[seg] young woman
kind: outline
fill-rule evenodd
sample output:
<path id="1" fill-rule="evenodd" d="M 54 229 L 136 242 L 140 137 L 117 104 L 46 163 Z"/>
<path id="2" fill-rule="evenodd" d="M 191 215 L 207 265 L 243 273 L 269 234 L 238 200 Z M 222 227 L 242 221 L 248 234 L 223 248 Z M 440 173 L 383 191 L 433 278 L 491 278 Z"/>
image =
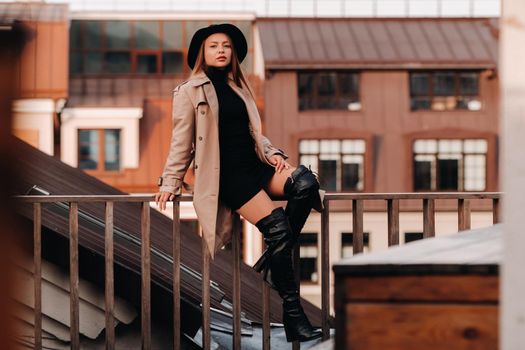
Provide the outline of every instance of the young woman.
<path id="1" fill-rule="evenodd" d="M 304 341 L 321 336 L 321 332 L 313 328 L 301 307 L 299 293 L 292 266 L 292 250 L 312 208 L 321 211 L 323 191 L 319 190 L 318 178 L 305 166 L 293 167 L 286 161 L 287 155 L 281 150 L 274 147 L 268 139 L 261 134 L 261 123 L 252 91 L 239 65 L 247 55 L 247 43 L 241 31 L 232 24 L 218 24 L 200 29 L 194 35 L 189 46 L 187 63 L 192 70 L 191 78 L 174 89 L 173 106 L 173 128 L 170 149 L 163 173 L 159 180 L 160 189 L 155 198 L 161 210 L 165 209 L 166 201 L 181 193 L 182 180 L 192 160 L 194 165 L 195 182 L 194 187 L 194 206 L 211 255 L 230 238 L 232 226 L 232 216 L 235 211 L 257 227 L 264 236 L 267 248 L 254 267 L 279 293 L 283 300 L 283 321 L 288 341 Z M 288 200 L 286 210 L 281 207 L 276 208 L 271 198 L 284 198 Z"/>

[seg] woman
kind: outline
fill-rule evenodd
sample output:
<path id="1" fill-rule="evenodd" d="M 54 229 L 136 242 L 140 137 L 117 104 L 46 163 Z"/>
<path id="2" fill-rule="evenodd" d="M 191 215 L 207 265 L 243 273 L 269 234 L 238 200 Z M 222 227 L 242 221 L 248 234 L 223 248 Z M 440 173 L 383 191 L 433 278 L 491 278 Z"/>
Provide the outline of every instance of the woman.
<path id="1" fill-rule="evenodd" d="M 166 201 L 181 193 L 182 180 L 191 162 L 194 162 L 195 183 L 194 188 L 194 205 L 211 256 L 230 238 L 232 226 L 232 216 L 235 210 L 263 233 L 267 248 L 255 266 L 257 271 L 262 271 L 266 280 L 278 291 L 283 300 L 283 321 L 288 341 L 305 341 L 322 335 L 312 327 L 301 306 L 298 289 L 294 276 L 291 252 L 312 208 L 322 210 L 322 195 L 317 178 L 308 168 L 301 166 L 295 168 L 286 162 L 287 156 L 282 150 L 276 148 L 261 133 L 261 123 L 252 91 L 240 68 L 240 63 L 247 55 L 247 43 L 241 31 L 232 24 L 218 24 L 200 29 L 194 35 L 189 46 L 187 63 L 192 69 L 191 78 L 174 89 L 173 108 L 173 128 L 170 150 L 155 199 L 161 210 L 165 209 Z M 285 210 L 281 207 L 275 208 L 272 198 L 287 198 L 288 202 Z"/>

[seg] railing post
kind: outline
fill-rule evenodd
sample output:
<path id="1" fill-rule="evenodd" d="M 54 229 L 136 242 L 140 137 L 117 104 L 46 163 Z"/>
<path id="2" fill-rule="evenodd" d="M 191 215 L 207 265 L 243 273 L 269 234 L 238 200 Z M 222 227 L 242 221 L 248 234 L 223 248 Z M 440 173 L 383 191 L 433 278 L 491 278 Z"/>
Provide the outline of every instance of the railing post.
<path id="1" fill-rule="evenodd" d="M 239 214 L 235 214 L 233 220 L 232 248 L 233 260 L 232 262 L 233 266 L 233 345 L 233 350 L 241 350 L 241 291 L 240 293 L 241 285 L 240 267 L 241 261 L 241 242 L 242 226 Z"/>
<path id="2" fill-rule="evenodd" d="M 141 289 L 141 317 L 142 349 L 147 350 L 151 349 L 151 310 L 150 267 L 151 263 L 150 248 L 150 209 L 149 202 L 142 202 L 141 227 L 142 238 L 141 251 L 142 288 Z"/>
<path id="3" fill-rule="evenodd" d="M 353 254 L 359 253 L 363 253 L 363 200 L 355 200 L 355 198 L 352 202 L 352 207 L 353 229 Z"/>
<path id="4" fill-rule="evenodd" d="M 495 198 L 494 197 L 492 206 L 493 216 L 493 224 L 499 223 L 501 221 L 500 212 L 500 198 Z"/>
<path id="5" fill-rule="evenodd" d="M 423 235 L 424 238 L 435 237 L 435 204 L 434 199 L 424 198 L 423 201 L 423 224 L 424 228 Z"/>
<path id="6" fill-rule="evenodd" d="M 263 278 L 262 280 L 262 323 L 263 321 L 262 328 L 262 336 L 263 340 L 262 347 L 263 350 L 270 350 L 270 309 L 269 305 L 270 301 L 270 287 Z"/>
<path id="7" fill-rule="evenodd" d="M 460 198 L 458 200 L 458 231 L 461 231 L 470 229 L 471 225 L 471 218 L 470 203 L 468 199 Z"/>
<path id="8" fill-rule="evenodd" d="M 181 275 L 180 271 L 181 249 L 181 237 L 180 214 L 180 203 L 176 198 L 173 202 L 173 253 L 172 251 L 173 257 L 173 335 L 174 349 L 177 350 L 181 348 L 181 334 L 180 330 L 181 324 L 181 311 L 180 288 L 180 279 Z"/>
<path id="9" fill-rule="evenodd" d="M 330 300 L 330 286 L 329 255 L 329 206 L 330 202 L 324 198 L 324 209 L 321 214 L 321 267 L 322 273 L 321 278 L 322 286 L 322 306 L 321 310 L 322 314 L 321 321 L 322 319 L 322 326 L 323 340 L 328 339 L 330 330 L 329 326 Z"/>
<path id="10" fill-rule="evenodd" d="M 79 324 L 79 282 L 78 259 L 78 203 L 74 202 L 70 202 L 69 219 L 69 224 L 70 238 L 69 242 L 70 262 L 70 325 L 71 347 L 74 350 L 80 349 Z"/>
<path id="11" fill-rule="evenodd" d="M 113 236 L 113 226 L 114 222 L 113 211 L 114 203 L 110 201 L 106 202 L 105 215 L 105 307 L 106 329 L 106 349 L 111 350 L 115 348 L 114 308 L 114 272 L 113 263 L 114 259 Z"/>
<path id="12" fill-rule="evenodd" d="M 202 233 L 202 319 L 202 345 L 204 350 L 210 350 L 211 346 L 210 314 L 210 255 L 204 235 Z"/>
<path id="13" fill-rule="evenodd" d="M 294 276 L 299 293 L 300 295 L 300 242 L 300 237 L 298 237 L 297 244 L 294 245 L 293 250 L 292 258 L 293 260 Z M 299 350 L 300 348 L 300 342 L 296 340 L 292 342 L 292 350 Z"/>
<path id="14" fill-rule="evenodd" d="M 39 350 L 42 349 L 42 308 L 41 265 L 41 203 L 34 203 L 34 244 L 33 249 L 34 253 L 34 307 L 35 313 L 34 317 L 35 345 L 35 349 Z"/>
<path id="15" fill-rule="evenodd" d="M 399 199 L 387 199 L 388 225 L 388 246 L 398 245 L 399 243 Z"/>

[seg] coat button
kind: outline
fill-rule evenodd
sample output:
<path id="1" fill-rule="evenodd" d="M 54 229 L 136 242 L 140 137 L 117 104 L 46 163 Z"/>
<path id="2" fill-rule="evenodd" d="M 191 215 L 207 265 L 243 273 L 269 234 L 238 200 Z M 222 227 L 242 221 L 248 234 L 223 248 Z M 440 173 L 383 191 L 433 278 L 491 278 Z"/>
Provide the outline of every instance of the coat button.
<path id="1" fill-rule="evenodd" d="M 198 137 L 199 141 L 202 141 L 203 138 L 200 136 Z"/>
<path id="2" fill-rule="evenodd" d="M 201 114 L 205 114 L 205 111 L 203 110 L 200 111 Z"/>

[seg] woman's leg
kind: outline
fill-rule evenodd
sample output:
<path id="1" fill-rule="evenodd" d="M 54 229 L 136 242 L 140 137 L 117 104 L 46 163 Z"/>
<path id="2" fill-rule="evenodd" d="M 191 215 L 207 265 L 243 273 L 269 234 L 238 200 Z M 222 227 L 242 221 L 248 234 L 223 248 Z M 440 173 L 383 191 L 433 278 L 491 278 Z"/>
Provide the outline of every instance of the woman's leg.
<path id="1" fill-rule="evenodd" d="M 253 197 L 236 211 L 247 220 L 254 225 L 260 220 L 271 213 L 275 208 L 275 206 L 272 200 L 264 190 L 261 190 Z"/>
<path id="2" fill-rule="evenodd" d="M 311 171 L 302 164 L 296 168 L 292 167 L 274 175 L 266 187 L 267 192 L 274 197 L 280 198 L 285 197 L 288 201 L 285 212 L 289 219 L 293 234 L 292 244 L 294 245 L 313 207 L 318 211 L 322 210 L 322 203 L 325 191 L 319 190 L 319 183 L 317 178 Z"/>
<path id="3" fill-rule="evenodd" d="M 303 341 L 319 337 L 323 334 L 312 327 L 302 308 L 297 284 L 293 270 L 292 257 L 292 246 L 297 241 L 289 219 L 282 207 L 275 208 L 269 196 L 281 198 L 285 196 L 285 184 L 293 174 L 296 168 L 291 168 L 275 174 L 264 190 L 260 192 L 237 211 L 250 222 L 256 224 L 257 228 L 263 233 L 267 248 L 262 257 L 254 267 L 258 271 L 263 271 L 264 279 L 277 290 L 283 301 L 283 321 L 288 342 L 297 340 Z"/>
<path id="4" fill-rule="evenodd" d="M 287 180 L 297 168 L 291 166 L 287 169 L 283 169 L 282 173 L 275 172 L 273 176 L 265 188 L 266 190 L 272 197 L 281 198 L 285 196 L 284 189 Z"/>

